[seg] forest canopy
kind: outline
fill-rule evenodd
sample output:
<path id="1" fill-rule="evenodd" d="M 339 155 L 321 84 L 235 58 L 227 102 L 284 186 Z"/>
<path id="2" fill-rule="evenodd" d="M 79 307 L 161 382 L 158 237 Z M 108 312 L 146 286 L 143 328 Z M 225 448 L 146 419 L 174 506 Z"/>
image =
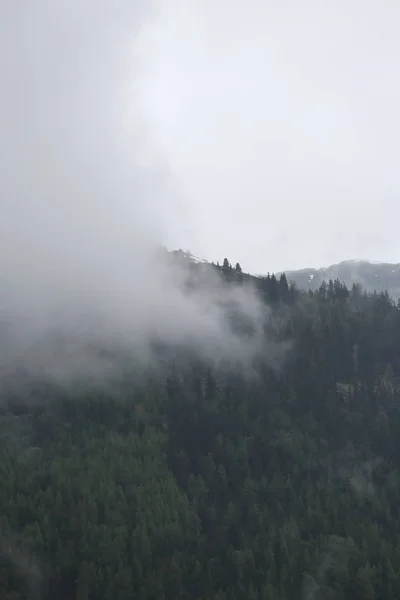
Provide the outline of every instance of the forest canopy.
<path id="1" fill-rule="evenodd" d="M 190 273 L 187 293 L 202 294 L 212 279 L 203 275 L 210 270 L 230 289 L 251 286 L 263 308 L 260 339 L 260 323 L 246 321 L 237 306 L 224 306 L 236 336 L 244 345 L 257 338 L 251 354 L 241 354 L 240 360 L 196 352 L 196 347 L 152 341 L 152 360 L 140 365 L 127 352 L 110 380 L 81 380 L 71 384 L 19 370 L 2 381 L 0 416 L 0 599 L 131 600 L 139 599 L 254 600 L 330 599 L 335 600 L 387 600 L 400 598 L 399 502 L 400 498 L 400 310 L 387 293 L 365 293 L 359 286 L 347 287 L 338 280 L 325 282 L 315 291 L 301 292 L 284 276 L 251 277 L 225 259 L 220 266 L 199 264 L 179 252 L 170 259 L 182 262 Z M 3 334 L 2 354 L 7 354 L 7 339 Z"/>

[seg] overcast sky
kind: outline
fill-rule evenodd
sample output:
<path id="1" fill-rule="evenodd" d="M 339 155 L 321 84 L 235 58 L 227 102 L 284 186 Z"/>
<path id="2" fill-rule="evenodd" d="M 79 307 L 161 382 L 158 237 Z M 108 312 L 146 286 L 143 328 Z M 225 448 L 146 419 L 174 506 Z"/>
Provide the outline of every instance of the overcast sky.
<path id="1" fill-rule="evenodd" d="M 240 261 L 245 269 L 255 272 L 325 265 L 351 257 L 400 262 L 399 220 L 400 216 L 400 4 L 394 0 L 339 0 L 333 1 L 308 0 L 158 0 L 157 18 L 142 28 L 137 47 L 142 61 L 140 75 L 140 99 L 154 140 L 169 169 L 181 208 L 171 214 L 168 224 L 169 242 L 212 260 L 227 258 Z"/>
<path id="2" fill-rule="evenodd" d="M 393 0 L 133 0 L 1 0 L 0 5 L 0 244 L 0 262 L 11 272 L 9 247 L 13 249 L 17 263 L 43 264 L 33 255 L 33 245 L 58 265 L 56 246 L 71 265 L 91 254 L 103 257 L 92 240 L 96 232 L 107 258 L 117 251 L 130 257 L 121 240 L 144 238 L 187 249 L 206 259 L 239 261 L 244 269 L 255 273 L 311 266 L 323 266 L 348 258 L 400 262 L 400 167 L 400 3 Z"/>

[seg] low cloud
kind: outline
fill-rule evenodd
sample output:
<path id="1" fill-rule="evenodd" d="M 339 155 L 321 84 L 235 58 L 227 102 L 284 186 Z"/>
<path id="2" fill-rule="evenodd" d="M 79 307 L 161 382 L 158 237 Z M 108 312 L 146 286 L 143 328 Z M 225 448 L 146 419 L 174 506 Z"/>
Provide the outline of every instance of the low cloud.
<path id="1" fill-rule="evenodd" d="M 23 1 L 3 3 L 0 12 L 0 72 L 2 92 L 0 100 L 0 166 L 0 273 L 1 373 L 5 375 L 20 367 L 34 373 L 62 377 L 88 372 L 106 372 L 113 367 L 113 351 L 143 353 L 155 338 L 165 343 L 190 345 L 208 357 L 218 360 L 228 357 L 246 362 L 264 346 L 263 326 L 266 310 L 250 287 L 225 287 L 219 275 L 209 267 L 203 273 L 207 283 L 196 292 L 188 290 L 188 273 L 164 258 L 158 250 L 175 224 L 179 210 L 172 179 L 148 135 L 140 114 L 135 77 L 141 67 L 134 43 L 141 26 L 156 16 L 149 2 L 89 0 L 64 3 L 52 0 Z M 254 331 L 247 343 L 231 328 L 227 307 L 239 311 Z M 270 343 L 271 356 L 280 354 Z"/>

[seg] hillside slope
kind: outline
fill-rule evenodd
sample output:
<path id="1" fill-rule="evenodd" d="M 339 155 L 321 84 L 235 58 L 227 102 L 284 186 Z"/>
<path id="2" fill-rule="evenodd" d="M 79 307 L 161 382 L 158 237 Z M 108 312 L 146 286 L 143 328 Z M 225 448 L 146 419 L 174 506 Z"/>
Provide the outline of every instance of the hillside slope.
<path id="1" fill-rule="evenodd" d="M 81 383 L 47 380 L 16 372 L 18 386 L 2 383 L 0 409 L 0 600 L 273 600 L 311 599 L 348 600 L 398 600 L 400 596 L 400 445 L 400 312 L 385 294 L 364 295 L 337 283 L 310 294 L 298 292 L 282 277 L 249 278 L 225 258 L 221 267 L 186 261 L 182 277 L 191 295 L 203 298 L 226 289 L 231 293 L 218 298 L 240 298 L 248 283 L 263 304 L 258 328 L 247 327 L 242 314 L 226 302 L 224 309 L 236 332 L 235 345 L 255 350 L 251 356 L 233 353 L 243 361 L 215 361 L 213 354 L 198 353 L 196 345 L 159 344 L 146 366 L 132 351 L 110 377 Z M 172 258 L 185 261 L 180 253 Z"/>
<path id="2" fill-rule="evenodd" d="M 361 284 L 364 289 L 371 292 L 375 291 L 379 292 L 387 290 L 392 297 L 396 299 L 400 298 L 400 264 L 382 263 L 373 263 L 366 261 L 347 260 L 321 269 L 306 268 L 300 270 L 286 271 L 286 275 L 289 281 L 293 281 L 301 289 L 318 289 L 322 282 L 332 280 L 338 279 L 350 287 L 355 283 Z"/>

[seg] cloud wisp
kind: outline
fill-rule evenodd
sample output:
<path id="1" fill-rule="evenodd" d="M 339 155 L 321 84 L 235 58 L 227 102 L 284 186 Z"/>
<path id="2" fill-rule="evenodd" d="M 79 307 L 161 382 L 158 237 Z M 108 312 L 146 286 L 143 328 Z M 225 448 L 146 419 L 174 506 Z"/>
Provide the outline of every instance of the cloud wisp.
<path id="1" fill-rule="evenodd" d="M 38 0 L 34 4 L 27 1 L 3 4 L 0 10 L 0 72 L 2 91 L 0 102 L 0 167 L 0 319 L 2 331 L 1 374 L 8 374 L 19 365 L 37 374 L 64 377 L 79 373 L 102 372 L 113 366 L 109 359 L 99 358 L 99 349 L 142 351 L 155 337 L 167 343 L 190 344 L 217 361 L 224 355 L 244 360 L 261 347 L 261 333 L 265 310 L 250 288 L 227 289 L 211 270 L 204 291 L 190 294 L 186 289 L 186 274 L 159 257 L 156 247 L 165 242 L 169 229 L 175 226 L 178 205 L 169 174 L 146 133 L 139 108 L 135 76 L 141 69 L 134 42 L 142 24 L 155 16 L 148 2 L 89 0 L 66 3 Z M 227 302 L 236 307 L 259 331 L 247 345 L 234 333 L 225 314 Z"/>

